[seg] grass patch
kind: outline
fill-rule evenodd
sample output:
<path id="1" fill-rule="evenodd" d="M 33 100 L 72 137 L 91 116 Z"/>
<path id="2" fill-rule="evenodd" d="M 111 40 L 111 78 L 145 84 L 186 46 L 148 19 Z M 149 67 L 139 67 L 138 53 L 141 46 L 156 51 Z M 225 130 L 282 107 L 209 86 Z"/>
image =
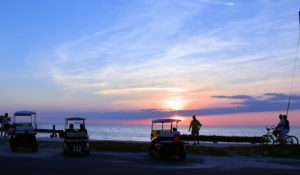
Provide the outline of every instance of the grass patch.
<path id="1" fill-rule="evenodd" d="M 283 157 L 300 159 L 300 145 L 269 145 L 271 146 L 266 146 L 262 147 L 258 146 L 240 147 L 232 147 L 226 148 L 233 152 L 235 152 L 239 155 L 244 156 L 256 156 L 273 157 Z"/>
<path id="2" fill-rule="evenodd" d="M 237 155 L 249 157 L 263 156 L 266 157 L 283 157 L 300 159 L 300 145 L 276 145 L 268 146 L 264 147 L 256 146 L 224 147 L 216 147 L 198 146 L 186 145 L 186 149 L 188 154 L 202 155 L 217 156 L 230 156 Z M 135 143 L 131 142 L 113 141 L 97 141 L 89 143 L 92 150 L 104 151 L 127 152 L 147 152 L 150 146 L 150 143 Z"/>
<path id="3" fill-rule="evenodd" d="M 196 147 L 189 145 L 186 146 L 188 153 L 193 154 L 201 155 L 220 156 L 228 156 L 237 155 L 249 157 L 263 156 L 264 157 L 282 157 L 300 159 L 300 145 L 275 145 L 262 147 L 258 146 L 253 146 L 227 147 L 204 147 L 200 146 Z"/>

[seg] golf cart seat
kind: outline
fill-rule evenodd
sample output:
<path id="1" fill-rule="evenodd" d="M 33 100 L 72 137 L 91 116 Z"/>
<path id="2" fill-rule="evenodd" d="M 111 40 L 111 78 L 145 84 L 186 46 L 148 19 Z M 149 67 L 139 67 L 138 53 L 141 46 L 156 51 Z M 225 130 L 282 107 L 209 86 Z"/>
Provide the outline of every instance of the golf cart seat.
<path id="1" fill-rule="evenodd" d="M 16 123 L 13 125 L 18 126 L 32 126 L 32 124 L 30 123 Z"/>
<path id="2" fill-rule="evenodd" d="M 87 137 L 87 135 L 86 131 L 67 131 L 66 133 L 66 137 Z"/>
<path id="3" fill-rule="evenodd" d="M 31 126 L 16 126 L 15 133 L 18 133 L 16 134 L 21 133 L 22 133 L 26 132 L 30 134 L 34 134 L 35 132 L 33 127 Z"/>
<path id="4" fill-rule="evenodd" d="M 170 132 L 164 131 L 160 131 L 162 132 L 159 132 L 157 136 L 160 137 L 174 137 L 176 135 L 180 135 L 180 132 L 176 131 Z"/>
<path id="5" fill-rule="evenodd" d="M 151 135 L 154 139 L 155 138 L 159 135 L 160 132 L 169 132 L 172 130 L 168 129 L 163 129 L 165 130 L 152 130 Z"/>
<path id="6" fill-rule="evenodd" d="M 23 131 L 28 130 L 33 130 L 35 129 L 31 126 L 16 126 L 16 130 L 25 130 Z"/>
<path id="7" fill-rule="evenodd" d="M 66 137 L 77 137 L 79 135 L 74 131 L 67 131 L 66 133 Z"/>
<path id="8" fill-rule="evenodd" d="M 176 135 L 180 136 L 180 132 L 178 131 L 174 131 L 171 133 L 175 136 Z"/>
<path id="9" fill-rule="evenodd" d="M 160 131 L 162 132 L 159 132 L 157 136 L 160 137 L 173 137 L 174 136 L 173 133 L 165 131 Z"/>
<path id="10" fill-rule="evenodd" d="M 85 131 L 78 131 L 77 133 L 79 137 L 87 137 L 87 132 Z"/>

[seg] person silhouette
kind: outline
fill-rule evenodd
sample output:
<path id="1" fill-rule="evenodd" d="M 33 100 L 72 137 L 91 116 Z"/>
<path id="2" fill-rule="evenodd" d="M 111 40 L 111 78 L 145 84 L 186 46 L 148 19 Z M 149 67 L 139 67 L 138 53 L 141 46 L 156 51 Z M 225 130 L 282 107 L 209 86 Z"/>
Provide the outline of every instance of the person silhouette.
<path id="1" fill-rule="evenodd" d="M 290 125 L 288 120 L 287 119 L 287 115 L 283 115 L 283 117 L 285 121 L 283 127 L 283 129 L 281 133 L 283 134 L 281 134 L 282 136 L 281 137 L 284 143 L 285 141 L 286 143 L 286 137 L 290 130 Z"/>
<path id="2" fill-rule="evenodd" d="M 72 131 L 76 131 L 74 129 L 74 125 L 72 124 L 69 125 L 69 130 Z"/>
<path id="3" fill-rule="evenodd" d="M 5 115 L 3 119 L 4 129 L 4 136 L 6 137 L 8 135 L 9 127 L 10 127 L 9 124 L 9 120 L 8 113 L 5 113 Z"/>
<path id="4" fill-rule="evenodd" d="M 83 132 L 87 133 L 87 131 L 84 124 L 80 124 L 80 131 L 85 131 Z"/>
<path id="5" fill-rule="evenodd" d="M 193 115 L 193 120 L 191 122 L 189 127 L 189 131 L 190 131 L 192 127 L 191 136 L 192 136 L 194 141 L 194 145 L 196 144 L 196 140 L 197 140 L 197 144 L 199 144 L 199 133 L 200 127 L 203 125 L 197 120 L 195 115 Z"/>
<path id="6" fill-rule="evenodd" d="M 279 122 L 276 128 L 277 133 L 276 131 L 275 133 L 277 136 L 278 134 L 280 138 L 281 137 L 283 128 L 284 126 L 285 121 L 282 114 L 280 114 L 279 117 Z"/>

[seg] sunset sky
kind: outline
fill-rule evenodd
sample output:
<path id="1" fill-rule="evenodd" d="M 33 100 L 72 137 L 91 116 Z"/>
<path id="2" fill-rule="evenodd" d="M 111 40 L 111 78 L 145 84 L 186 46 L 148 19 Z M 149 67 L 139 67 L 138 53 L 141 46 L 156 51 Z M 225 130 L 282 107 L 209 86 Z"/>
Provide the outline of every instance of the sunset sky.
<path id="1" fill-rule="evenodd" d="M 75 116 L 83 116 L 93 123 L 117 123 L 148 124 L 151 119 L 157 118 L 182 117 L 187 124 L 193 114 L 197 115 L 201 122 L 208 125 L 269 125 L 277 123 L 278 113 L 285 113 L 292 79 L 292 70 L 296 53 L 299 30 L 298 12 L 300 8 L 299 0 L 287 0 L 283 1 L 271 0 L 244 1 L 216 0 L 161 0 L 157 1 L 145 0 L 132 1 L 116 0 L 45 0 L 41 1 L 37 0 L 5 0 L 0 3 L 0 114 L 7 112 L 11 115 L 17 110 L 31 110 L 38 113 L 38 122 L 63 122 L 64 117 Z M 300 125 L 300 62 L 298 58 L 293 89 L 290 118 L 291 125 Z"/>

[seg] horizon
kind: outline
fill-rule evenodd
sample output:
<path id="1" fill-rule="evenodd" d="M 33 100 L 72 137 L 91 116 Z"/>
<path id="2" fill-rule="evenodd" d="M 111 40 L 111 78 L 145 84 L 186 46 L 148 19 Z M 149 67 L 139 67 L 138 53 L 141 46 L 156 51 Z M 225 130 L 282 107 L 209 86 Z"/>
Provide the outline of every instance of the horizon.
<path id="1" fill-rule="evenodd" d="M 153 119 L 162 118 L 182 117 L 186 126 L 191 115 L 196 115 L 200 122 L 208 126 L 257 126 L 278 124 L 278 114 L 286 114 L 292 79 L 292 72 L 295 56 L 297 40 L 299 33 L 299 6 L 296 0 L 280 2 L 264 1 L 217 1 L 195 0 L 151 2 L 147 1 L 133 1 L 129 2 L 117 1 L 32 1 L 23 2 L 15 1 L 3 2 L 0 8 L 0 18 L 3 24 L 0 30 L 0 82 L 0 114 L 9 113 L 11 117 L 14 112 L 21 110 L 31 110 L 37 112 L 37 122 L 63 122 L 67 116 L 85 116 L 90 123 L 140 124 L 149 122 Z M 290 126 L 300 126 L 300 72 L 299 63 L 296 67 L 289 114 Z"/>

